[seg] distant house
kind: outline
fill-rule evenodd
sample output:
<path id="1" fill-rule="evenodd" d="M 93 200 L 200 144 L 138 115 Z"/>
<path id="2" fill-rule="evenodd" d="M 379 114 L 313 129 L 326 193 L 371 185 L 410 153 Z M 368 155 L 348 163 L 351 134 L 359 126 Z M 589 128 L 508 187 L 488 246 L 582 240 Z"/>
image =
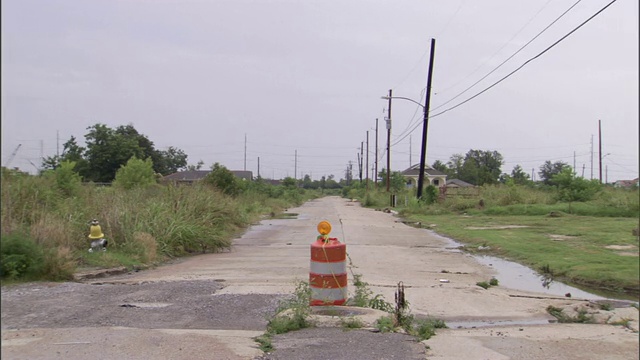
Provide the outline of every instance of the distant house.
<path id="1" fill-rule="evenodd" d="M 446 181 L 446 187 L 449 188 L 463 188 L 474 187 L 475 185 L 468 183 L 458 179 L 450 179 Z"/>
<path id="2" fill-rule="evenodd" d="M 638 187 L 640 182 L 640 178 L 635 178 L 637 179 L 629 180 L 619 180 L 614 183 L 614 187 L 630 188 L 637 187 Z"/>
<path id="3" fill-rule="evenodd" d="M 424 178 L 424 187 L 431 185 L 440 188 L 445 187 L 447 183 L 446 179 L 447 175 L 444 173 L 433 168 L 429 166 L 425 165 Z M 413 188 L 417 187 L 420 171 L 420 165 L 416 164 L 400 173 L 406 178 L 406 184 L 408 188 Z"/>
<path id="4" fill-rule="evenodd" d="M 189 170 L 187 171 L 182 171 L 171 174 L 163 177 L 162 180 L 163 183 L 168 183 L 172 182 L 178 184 L 191 184 L 201 180 L 209 174 L 212 170 Z M 237 177 L 241 179 L 249 181 L 253 180 L 253 176 L 251 171 L 237 171 L 231 170 L 232 173 Z"/>

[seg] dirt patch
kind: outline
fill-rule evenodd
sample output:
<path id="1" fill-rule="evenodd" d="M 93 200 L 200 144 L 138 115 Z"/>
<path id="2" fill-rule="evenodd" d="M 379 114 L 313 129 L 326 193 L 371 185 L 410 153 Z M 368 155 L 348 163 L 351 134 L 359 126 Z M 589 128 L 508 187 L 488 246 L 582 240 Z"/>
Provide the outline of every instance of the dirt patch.
<path id="1" fill-rule="evenodd" d="M 566 235 L 552 234 L 548 234 L 549 238 L 555 241 L 564 241 L 568 240 L 577 239 L 577 237 L 575 236 Z"/>
<path id="2" fill-rule="evenodd" d="M 605 247 L 605 248 L 615 250 L 629 250 L 634 249 L 637 247 L 633 245 L 610 245 Z"/>
<path id="3" fill-rule="evenodd" d="M 617 252 L 617 255 L 622 256 L 626 256 L 637 257 L 639 256 L 638 252 Z"/>
<path id="4" fill-rule="evenodd" d="M 503 225 L 501 226 L 496 226 L 476 227 L 467 227 L 464 229 L 473 230 L 499 230 L 510 229 L 527 228 L 531 226 L 517 225 Z"/>

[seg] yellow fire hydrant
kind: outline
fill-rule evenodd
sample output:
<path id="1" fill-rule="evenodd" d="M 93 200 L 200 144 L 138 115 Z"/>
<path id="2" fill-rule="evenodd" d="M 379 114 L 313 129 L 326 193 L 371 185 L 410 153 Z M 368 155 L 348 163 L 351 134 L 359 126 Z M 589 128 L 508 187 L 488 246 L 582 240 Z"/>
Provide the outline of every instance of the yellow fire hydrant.
<path id="1" fill-rule="evenodd" d="M 88 237 L 91 242 L 91 246 L 88 252 L 93 252 L 95 248 L 95 250 L 99 250 L 106 251 L 107 243 L 108 243 L 103 234 L 101 228 L 97 219 L 93 219 L 90 223 L 90 233 Z"/>

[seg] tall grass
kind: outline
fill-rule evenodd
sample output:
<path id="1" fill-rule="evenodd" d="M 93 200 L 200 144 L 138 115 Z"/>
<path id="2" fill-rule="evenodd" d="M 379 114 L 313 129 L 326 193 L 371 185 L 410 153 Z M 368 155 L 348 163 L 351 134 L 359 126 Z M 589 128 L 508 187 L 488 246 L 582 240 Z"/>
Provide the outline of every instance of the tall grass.
<path id="1" fill-rule="evenodd" d="M 239 231 L 259 218 L 261 214 L 276 213 L 318 195 L 296 188 L 283 188 L 260 183 L 249 183 L 238 197 L 226 196 L 211 185 L 197 184 L 190 186 L 158 185 L 130 190 L 87 184 L 76 189 L 72 195 L 57 186 L 55 178 L 51 176 L 31 176 L 9 171 L 2 171 L 2 202 L 1 207 L 2 237 L 1 246 L 6 249 L 10 241 L 35 245 L 22 252 L 30 252 L 36 263 L 45 265 L 24 274 L 52 279 L 70 278 L 77 265 L 150 264 L 163 259 L 193 253 L 216 252 L 231 247 L 231 240 Z M 88 223 L 93 218 L 98 219 L 109 244 L 107 254 L 89 254 Z M 21 275 L 13 271 L 13 278 Z"/>

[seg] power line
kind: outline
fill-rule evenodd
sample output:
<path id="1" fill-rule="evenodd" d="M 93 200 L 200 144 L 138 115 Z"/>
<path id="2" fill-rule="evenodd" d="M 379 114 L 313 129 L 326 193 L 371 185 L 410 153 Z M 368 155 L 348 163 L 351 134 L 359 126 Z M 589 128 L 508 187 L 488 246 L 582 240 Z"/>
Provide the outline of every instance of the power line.
<path id="1" fill-rule="evenodd" d="M 477 72 L 482 66 L 490 61 L 508 45 L 513 40 L 544 10 L 552 0 L 548 0 L 543 7 L 539 9 L 537 13 L 524 24 L 516 34 L 503 44 L 503 46 L 499 49 L 484 62 L 468 75 L 453 85 L 443 90 L 438 91 L 438 93 L 444 92 L 456 86 Z M 475 83 L 470 86 L 457 95 L 446 102 L 432 109 L 435 110 L 443 106 L 458 97 L 492 73 L 513 57 L 531 42 L 539 36 L 571 9 L 582 0 L 579 0 L 555 20 L 512 55 Z"/>
<path id="2" fill-rule="evenodd" d="M 477 97 L 492 88 L 506 79 L 521 69 L 532 61 L 536 59 L 542 55 L 572 34 L 587 23 L 598 15 L 615 2 L 618 0 L 612 0 L 612 1 L 568 33 L 548 47 L 544 50 L 528 60 L 520 66 L 514 70 L 491 85 L 484 89 L 478 93 L 458 104 L 444 110 L 440 112 L 430 116 L 432 118 L 441 115 L 466 103 Z"/>

